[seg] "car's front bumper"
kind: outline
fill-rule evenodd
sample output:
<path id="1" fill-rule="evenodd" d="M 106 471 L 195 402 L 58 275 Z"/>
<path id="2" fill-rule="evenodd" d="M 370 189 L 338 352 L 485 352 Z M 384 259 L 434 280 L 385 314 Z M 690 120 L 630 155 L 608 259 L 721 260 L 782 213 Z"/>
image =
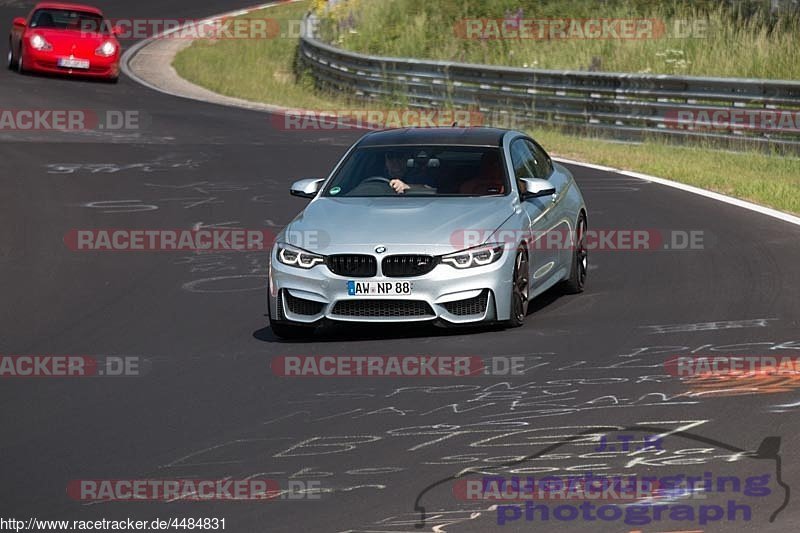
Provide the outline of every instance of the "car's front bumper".
<path id="1" fill-rule="evenodd" d="M 350 278 L 332 273 L 326 265 L 318 265 L 308 270 L 285 265 L 277 260 L 273 251 L 271 259 L 267 300 L 270 317 L 274 320 L 313 324 L 325 319 L 346 322 L 415 322 L 436 321 L 447 324 L 464 324 L 508 320 L 510 312 L 510 290 L 514 264 L 514 254 L 506 251 L 501 258 L 490 265 L 461 270 L 440 263 L 429 273 L 421 276 L 400 278 L 383 276 L 380 271 L 376 276 L 365 278 Z M 346 285 L 348 280 L 386 282 L 408 281 L 414 283 L 411 295 L 350 296 Z M 380 263 L 381 256 L 375 254 L 376 260 Z"/>
<path id="2" fill-rule="evenodd" d="M 30 49 L 25 49 L 23 56 L 23 63 L 25 70 L 34 72 L 91 78 L 101 78 L 110 79 L 117 78 L 120 72 L 119 63 L 119 54 L 109 57 L 93 56 L 89 58 L 90 64 L 89 69 L 77 69 L 65 68 L 58 66 L 58 58 L 64 55 L 48 51 L 38 51 Z"/>

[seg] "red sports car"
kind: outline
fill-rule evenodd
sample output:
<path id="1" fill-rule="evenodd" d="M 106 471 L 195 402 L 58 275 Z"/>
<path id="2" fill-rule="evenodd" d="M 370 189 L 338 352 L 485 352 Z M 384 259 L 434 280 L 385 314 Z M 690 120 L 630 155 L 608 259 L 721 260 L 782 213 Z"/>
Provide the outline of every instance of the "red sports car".
<path id="1" fill-rule="evenodd" d="M 23 72 L 56 73 L 110 79 L 116 81 L 119 75 L 120 45 L 115 36 L 117 32 L 104 17 L 101 11 L 96 8 L 84 5 L 47 2 L 36 4 L 27 19 L 20 17 L 14 18 L 9 40 L 8 67 Z"/>

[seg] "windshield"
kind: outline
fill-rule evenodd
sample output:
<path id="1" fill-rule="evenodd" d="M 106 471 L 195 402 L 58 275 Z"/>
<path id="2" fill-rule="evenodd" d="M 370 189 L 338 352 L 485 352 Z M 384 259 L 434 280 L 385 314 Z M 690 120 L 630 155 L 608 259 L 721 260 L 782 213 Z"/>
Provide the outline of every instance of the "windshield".
<path id="1" fill-rule="evenodd" d="M 464 146 L 416 146 L 402 145 L 359 148 L 352 153 L 325 189 L 322 195 L 335 197 L 382 196 L 418 196 L 422 195 L 455 196 L 485 196 L 506 194 L 509 190 L 508 180 L 499 148 Z"/>
<path id="2" fill-rule="evenodd" d="M 98 14 L 74 10 L 58 9 L 39 9 L 32 15 L 30 27 L 35 28 L 49 29 L 70 30 L 98 33 L 110 33 L 110 28 L 109 24 L 104 22 L 103 17 Z"/>

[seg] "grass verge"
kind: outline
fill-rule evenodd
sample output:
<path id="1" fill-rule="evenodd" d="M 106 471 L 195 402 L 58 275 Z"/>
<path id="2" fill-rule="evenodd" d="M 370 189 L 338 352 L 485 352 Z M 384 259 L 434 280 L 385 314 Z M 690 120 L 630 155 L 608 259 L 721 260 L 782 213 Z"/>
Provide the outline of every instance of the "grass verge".
<path id="1" fill-rule="evenodd" d="M 651 174 L 726 194 L 795 214 L 800 214 L 800 159 L 755 152 L 735 153 L 707 148 L 674 146 L 658 141 L 648 141 L 641 144 L 622 144 L 600 139 L 569 135 L 553 129 L 537 128 L 531 132 L 553 155 Z M 290 38 L 269 39 L 232 39 L 213 42 L 197 41 L 177 55 L 173 64 L 179 74 L 190 81 L 219 93 L 249 100 L 296 108 L 305 108 L 321 110 L 367 108 L 342 96 L 317 93 L 310 78 L 294 76 L 294 65 L 297 40 Z M 278 6 L 246 16 L 252 18 L 267 17 L 281 20 L 298 20 L 309 7 L 309 1 Z"/>
<path id="2" fill-rule="evenodd" d="M 189 47 L 178 53 L 172 64 L 179 75 L 192 82 L 226 96 L 296 108 L 327 108 L 331 103 L 330 99 L 315 94 L 312 78 L 308 77 L 297 79 L 294 72 L 294 64 L 297 45 L 297 38 L 272 38 L 268 39 L 243 39 L 197 40 Z M 268 8 L 242 16 L 248 19 L 277 19 L 284 30 L 291 21 L 300 20 L 309 9 L 309 2 L 305 1 Z"/>
<path id="3" fill-rule="evenodd" d="M 671 0 L 491 0 L 339 0 L 331 7 L 322 9 L 324 38 L 346 49 L 378 55 L 424 58 L 544 69 L 581 70 L 796 80 L 800 77 L 800 9 L 770 13 L 767 2 L 741 0 L 736 3 L 702 0 L 679 2 Z M 642 32 L 613 31 L 622 28 L 622 22 L 641 25 Z M 621 24 L 605 28 L 589 23 L 600 19 Z"/>

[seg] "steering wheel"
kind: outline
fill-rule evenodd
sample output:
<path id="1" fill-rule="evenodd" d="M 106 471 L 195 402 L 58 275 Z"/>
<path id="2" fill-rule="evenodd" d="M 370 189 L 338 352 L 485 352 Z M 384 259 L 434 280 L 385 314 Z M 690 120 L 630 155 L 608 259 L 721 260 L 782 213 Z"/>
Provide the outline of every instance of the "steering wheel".
<path id="1" fill-rule="evenodd" d="M 363 180 L 350 191 L 350 194 L 372 196 L 383 196 L 389 191 L 394 192 L 394 189 L 390 185 L 390 180 L 381 176 L 373 176 Z"/>
<path id="2" fill-rule="evenodd" d="M 374 176 L 366 179 L 362 181 L 358 186 L 368 183 L 382 182 L 388 185 L 389 185 L 391 180 L 387 178 L 380 176 Z"/>

